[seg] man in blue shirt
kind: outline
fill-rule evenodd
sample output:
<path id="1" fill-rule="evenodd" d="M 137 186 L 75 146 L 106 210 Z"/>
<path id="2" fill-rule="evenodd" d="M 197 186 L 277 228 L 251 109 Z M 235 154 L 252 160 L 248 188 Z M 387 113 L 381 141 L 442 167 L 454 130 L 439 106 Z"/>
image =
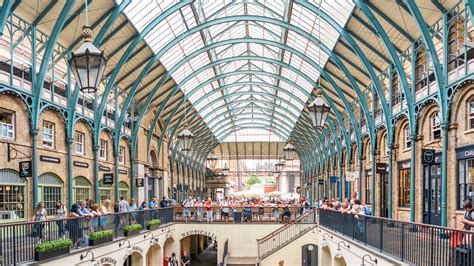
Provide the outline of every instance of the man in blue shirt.
<path id="1" fill-rule="evenodd" d="M 94 216 L 86 207 L 87 204 L 85 200 L 83 200 L 82 202 L 81 200 L 80 208 L 78 210 L 79 215 L 82 217 L 92 217 Z"/>

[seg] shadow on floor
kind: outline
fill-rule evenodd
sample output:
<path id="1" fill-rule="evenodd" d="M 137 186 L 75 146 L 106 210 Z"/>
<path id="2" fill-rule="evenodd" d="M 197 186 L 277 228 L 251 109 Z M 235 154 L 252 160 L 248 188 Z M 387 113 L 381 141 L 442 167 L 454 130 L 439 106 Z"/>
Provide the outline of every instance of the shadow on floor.
<path id="1" fill-rule="evenodd" d="M 194 266 L 213 266 L 217 265 L 217 250 L 216 252 L 211 244 L 209 247 L 204 250 L 201 254 L 199 254 L 195 260 L 191 261 L 191 265 Z"/>

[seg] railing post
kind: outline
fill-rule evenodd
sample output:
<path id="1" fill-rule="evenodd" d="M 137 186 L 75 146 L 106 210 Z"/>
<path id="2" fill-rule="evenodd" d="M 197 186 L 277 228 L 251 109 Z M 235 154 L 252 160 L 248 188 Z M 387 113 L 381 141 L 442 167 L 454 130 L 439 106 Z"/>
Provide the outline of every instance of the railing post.
<path id="1" fill-rule="evenodd" d="M 401 233 L 400 238 L 401 236 L 400 244 L 401 242 L 401 255 L 400 257 L 403 262 L 405 259 L 405 225 L 406 224 L 402 223 Z"/>

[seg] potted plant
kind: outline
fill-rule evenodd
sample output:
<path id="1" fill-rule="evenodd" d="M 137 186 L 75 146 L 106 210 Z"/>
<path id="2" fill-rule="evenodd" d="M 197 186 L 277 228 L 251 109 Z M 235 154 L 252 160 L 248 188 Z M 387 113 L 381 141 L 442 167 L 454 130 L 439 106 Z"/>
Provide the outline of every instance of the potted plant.
<path id="1" fill-rule="evenodd" d="M 89 235 L 89 246 L 94 246 L 106 243 L 112 241 L 113 237 L 113 231 L 111 230 L 103 230 L 95 232 L 94 232 Z"/>
<path id="2" fill-rule="evenodd" d="M 52 258 L 59 256 L 68 254 L 73 243 L 70 239 L 60 239 L 58 240 L 54 240 L 38 244 L 34 246 L 35 256 L 34 254 L 35 261 L 40 261 Z"/>
<path id="3" fill-rule="evenodd" d="M 124 236 L 127 237 L 135 235 L 140 233 L 140 232 L 142 228 L 141 224 L 131 224 L 133 225 L 128 225 L 124 226 L 123 231 L 124 229 Z"/>
<path id="4" fill-rule="evenodd" d="M 148 221 L 146 225 L 147 230 L 153 230 L 159 227 L 161 223 L 160 219 L 155 219 Z"/>

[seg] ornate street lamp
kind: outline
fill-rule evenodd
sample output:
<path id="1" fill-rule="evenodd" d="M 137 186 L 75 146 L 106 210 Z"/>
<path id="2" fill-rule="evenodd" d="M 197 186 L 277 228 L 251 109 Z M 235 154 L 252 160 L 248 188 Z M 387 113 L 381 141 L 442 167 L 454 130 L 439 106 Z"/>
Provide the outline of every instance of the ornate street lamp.
<path id="1" fill-rule="evenodd" d="M 325 123 L 331 108 L 327 102 L 321 95 L 322 94 L 320 89 L 318 89 L 316 93 L 317 95 L 316 99 L 308 106 L 308 108 L 312 122 L 313 125 L 315 129 L 322 129 Z"/>
<path id="2" fill-rule="evenodd" d="M 285 165 L 285 162 L 283 161 L 279 161 L 281 162 L 277 162 L 275 165 L 275 170 L 280 173 L 282 172 Z"/>
<path id="3" fill-rule="evenodd" d="M 207 158 L 208 167 L 211 169 L 215 169 L 216 166 L 219 159 L 218 158 L 212 150 L 211 152 Z"/>
<path id="4" fill-rule="evenodd" d="M 296 148 L 291 143 L 287 143 L 283 150 L 284 152 L 285 161 L 286 160 L 293 160 L 295 158 L 296 152 Z"/>
<path id="5" fill-rule="evenodd" d="M 273 177 L 277 178 L 280 174 L 281 173 L 275 170 L 273 171 L 272 172 Z"/>
<path id="6" fill-rule="evenodd" d="M 225 163 L 223 170 L 222 168 L 222 172 L 224 176 L 228 176 L 230 170 Z"/>
<path id="7" fill-rule="evenodd" d="M 178 138 L 179 146 L 181 151 L 188 151 L 190 150 L 195 138 L 191 131 L 187 128 L 186 128 L 180 132 L 177 137 Z"/>
<path id="8" fill-rule="evenodd" d="M 92 93 L 96 92 L 102 79 L 107 60 L 102 52 L 92 44 L 92 28 L 88 25 L 87 1 L 85 1 L 86 7 L 86 24 L 82 27 L 84 42 L 76 51 L 69 60 L 69 64 L 72 70 L 75 79 L 81 92 L 88 93 Z"/>

